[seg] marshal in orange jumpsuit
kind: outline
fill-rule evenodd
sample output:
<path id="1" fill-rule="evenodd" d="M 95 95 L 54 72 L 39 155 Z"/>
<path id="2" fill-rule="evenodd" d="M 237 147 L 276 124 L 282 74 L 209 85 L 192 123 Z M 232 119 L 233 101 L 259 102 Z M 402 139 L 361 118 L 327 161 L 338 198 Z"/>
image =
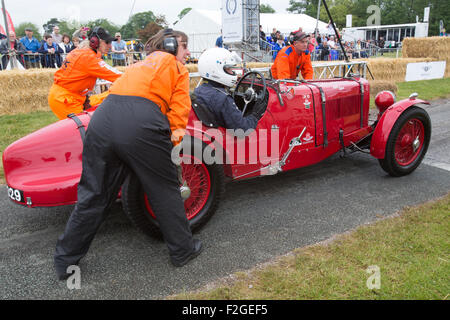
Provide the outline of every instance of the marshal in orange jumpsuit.
<path id="1" fill-rule="evenodd" d="M 176 60 L 174 56 L 168 53 L 157 51 L 146 58 L 143 62 L 137 63 L 127 68 L 126 72 L 110 88 L 109 92 L 111 95 L 132 96 L 145 98 L 155 103 L 159 107 L 161 111 L 168 119 L 172 135 L 172 141 L 174 145 L 178 144 L 184 135 L 191 108 L 191 102 L 189 94 L 189 74 L 185 66 Z"/>
<path id="2" fill-rule="evenodd" d="M 110 67 L 102 60 L 100 54 L 89 48 L 77 49 L 69 53 L 61 68 L 55 72 L 54 83 L 49 92 L 48 101 L 51 109 L 59 119 L 65 119 L 69 114 L 73 113 L 77 114 L 83 111 L 83 104 L 85 103 L 88 92 L 93 89 L 98 78 L 113 82 L 122 75 Z"/>
<path id="3" fill-rule="evenodd" d="M 295 80 L 298 76 L 299 72 L 301 71 L 302 76 L 305 80 L 309 80 L 313 79 L 314 72 L 312 67 L 310 55 L 308 51 L 302 52 L 300 56 L 296 52 L 293 45 L 281 49 L 278 54 L 271 69 L 272 71 L 272 75 L 274 79 L 286 79 Z"/>

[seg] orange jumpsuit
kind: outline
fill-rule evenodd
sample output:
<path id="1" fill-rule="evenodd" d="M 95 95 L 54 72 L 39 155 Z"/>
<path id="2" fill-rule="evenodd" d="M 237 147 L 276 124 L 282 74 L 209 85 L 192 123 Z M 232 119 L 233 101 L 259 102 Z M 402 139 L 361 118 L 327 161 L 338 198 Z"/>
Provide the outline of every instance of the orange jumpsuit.
<path id="1" fill-rule="evenodd" d="M 172 135 L 172 141 L 174 145 L 178 144 L 184 135 L 188 120 L 191 107 L 191 102 L 189 94 L 189 73 L 185 66 L 178 61 L 174 55 L 159 51 L 154 52 L 143 61 L 135 64 L 127 68 L 126 72 L 110 87 L 109 93 L 113 95 L 130 96 L 135 96 L 145 98 L 153 102 L 158 105 L 161 111 L 168 119 Z"/>
<path id="2" fill-rule="evenodd" d="M 273 78 L 276 79 L 288 79 L 295 80 L 298 76 L 298 75 L 301 70 L 302 77 L 306 80 L 312 80 L 314 74 L 311 62 L 310 55 L 308 51 L 302 52 L 300 56 L 297 54 L 293 46 L 291 45 L 280 50 L 277 56 L 271 69 Z"/>
<path id="3" fill-rule="evenodd" d="M 87 93 L 93 89 L 98 78 L 113 82 L 122 75 L 116 72 L 110 67 L 100 58 L 100 54 L 95 52 L 89 48 L 82 49 L 77 49 L 69 53 L 60 69 L 56 71 L 54 78 L 54 83 L 51 88 L 49 93 L 48 100 L 51 109 L 59 119 L 64 119 L 69 114 L 74 113 L 76 114 L 82 112 Z M 101 102 L 103 99 L 97 99 L 96 103 Z"/>

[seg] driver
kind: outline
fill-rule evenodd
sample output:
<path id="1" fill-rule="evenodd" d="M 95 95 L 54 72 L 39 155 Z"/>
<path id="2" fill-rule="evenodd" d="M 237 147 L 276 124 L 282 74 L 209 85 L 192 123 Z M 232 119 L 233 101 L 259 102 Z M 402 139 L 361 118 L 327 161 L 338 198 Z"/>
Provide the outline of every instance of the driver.
<path id="1" fill-rule="evenodd" d="M 312 80 L 314 72 L 313 71 L 310 55 L 307 49 L 309 35 L 303 32 L 297 32 L 293 37 L 293 44 L 280 50 L 271 69 L 273 78 L 276 79 L 286 79 L 295 80 L 298 76 L 298 75 L 301 70 L 302 77 L 306 80 Z"/>
<path id="2" fill-rule="evenodd" d="M 241 62 L 238 56 L 223 48 L 212 48 L 205 51 L 198 60 L 198 69 L 200 74 L 204 81 L 202 85 L 194 90 L 194 94 L 196 97 L 196 101 L 208 108 L 213 114 L 218 125 L 227 129 L 241 129 L 245 131 L 256 128 L 258 122 L 264 114 L 266 106 L 266 101 L 257 101 L 251 113 L 244 117 L 231 96 L 226 89 L 232 87 L 237 83 L 237 76 L 233 69 L 237 67 L 237 64 Z"/>

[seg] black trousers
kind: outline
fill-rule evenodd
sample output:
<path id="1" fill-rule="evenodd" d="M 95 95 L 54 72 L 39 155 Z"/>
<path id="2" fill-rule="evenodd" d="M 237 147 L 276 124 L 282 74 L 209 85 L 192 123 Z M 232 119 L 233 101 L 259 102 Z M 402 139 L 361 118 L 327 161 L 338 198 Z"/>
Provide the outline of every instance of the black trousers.
<path id="1" fill-rule="evenodd" d="M 172 259 L 178 261 L 182 261 L 193 252 L 193 240 L 180 192 L 176 167 L 171 160 L 172 144 L 170 138 L 171 132 L 167 117 L 163 115 L 157 105 L 146 99 L 137 97 L 110 95 L 95 112 L 88 127 L 84 143 L 82 161 L 82 174 L 78 189 L 78 201 L 69 219 L 63 235 L 58 238 L 54 260 L 58 275 L 65 274 L 68 266 L 77 264 L 86 255 L 98 229 L 108 214 L 108 210 L 115 199 L 129 170 L 133 170 L 139 178 L 148 197 Z"/>

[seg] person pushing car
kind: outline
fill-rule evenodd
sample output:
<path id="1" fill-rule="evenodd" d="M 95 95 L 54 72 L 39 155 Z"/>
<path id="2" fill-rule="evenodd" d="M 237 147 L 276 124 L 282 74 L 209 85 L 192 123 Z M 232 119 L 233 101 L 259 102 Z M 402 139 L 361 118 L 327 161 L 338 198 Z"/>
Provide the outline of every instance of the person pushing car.
<path id="1" fill-rule="evenodd" d="M 93 114 L 85 138 L 82 157 L 82 174 L 78 189 L 78 201 L 70 217 L 63 235 L 58 239 L 54 259 L 57 276 L 62 280 L 70 276 L 65 272 L 69 266 L 76 265 L 85 256 L 96 233 L 107 214 L 109 207 L 116 198 L 123 182 L 131 170 L 139 179 L 148 198 L 169 251 L 170 259 L 174 266 L 181 267 L 200 254 L 202 247 L 201 241 L 193 239 L 181 196 L 177 169 L 171 158 L 172 149 L 182 141 L 191 108 L 191 102 L 189 94 L 189 74 L 184 64 L 190 53 L 187 47 L 188 38 L 183 32 L 165 29 L 153 36 L 146 45 L 148 55 L 146 59 L 129 67 L 123 75 L 111 86 L 109 95 Z"/>
<path id="2" fill-rule="evenodd" d="M 292 44 L 280 50 L 271 69 L 272 75 L 274 79 L 284 79 L 295 80 L 300 72 L 305 80 L 312 80 L 314 74 L 312 66 L 310 54 L 307 48 L 309 35 L 303 32 L 296 32 L 293 36 Z"/>
<path id="3" fill-rule="evenodd" d="M 56 71 L 53 84 L 48 95 L 48 100 L 50 108 L 59 119 L 65 119 L 70 114 L 76 114 L 82 112 L 86 106 L 89 106 L 89 101 L 86 95 L 93 89 L 98 78 L 113 82 L 121 76 L 121 73 L 110 67 L 101 59 L 101 55 L 108 53 L 111 47 L 111 43 L 114 39 L 107 31 L 100 27 L 95 27 L 89 35 L 89 40 L 81 44 L 81 48 L 74 50 L 68 54 L 60 69 Z M 91 101 L 92 105 L 99 104 L 108 94 L 103 94 L 96 97 Z"/>

